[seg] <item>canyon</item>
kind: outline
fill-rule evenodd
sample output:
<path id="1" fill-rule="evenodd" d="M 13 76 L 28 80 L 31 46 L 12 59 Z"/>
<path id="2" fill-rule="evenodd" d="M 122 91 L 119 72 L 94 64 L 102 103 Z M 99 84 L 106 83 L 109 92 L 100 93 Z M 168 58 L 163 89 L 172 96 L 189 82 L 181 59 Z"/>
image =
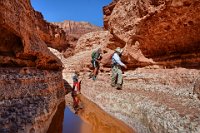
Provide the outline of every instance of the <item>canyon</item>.
<path id="1" fill-rule="evenodd" d="M 198 13 L 200 10 L 200 1 L 196 0 L 192 1 L 186 0 L 161 0 L 157 1 L 149 0 L 145 1 L 137 0 L 114 0 L 110 5 L 103 7 L 104 15 L 104 31 L 90 32 L 80 37 L 75 48 L 76 53 L 68 58 L 62 61 L 65 67 L 63 74 L 64 79 L 68 79 L 70 73 L 78 69 L 82 74 L 82 95 L 83 95 L 98 105 L 107 112 L 112 115 L 123 121 L 134 129 L 139 133 L 154 133 L 161 132 L 174 133 L 185 132 L 198 133 L 200 130 L 200 100 L 200 73 L 199 69 L 200 65 L 200 54 L 199 56 L 200 47 L 199 43 L 200 39 L 200 17 Z M 110 85 L 111 79 L 111 71 L 109 59 L 109 55 L 112 54 L 118 46 L 124 49 L 122 60 L 128 67 L 123 74 L 124 78 L 123 90 L 117 90 Z M 92 51 L 101 47 L 103 52 L 101 63 L 100 71 L 95 82 L 88 78 L 91 71 L 91 65 L 90 63 Z M 52 50 L 55 54 L 60 55 L 56 51 Z"/>
<path id="2" fill-rule="evenodd" d="M 114 0 L 108 5 L 103 7 L 104 19 L 104 29 L 93 26 L 85 22 L 78 23 L 71 21 L 67 21 L 59 23 L 50 23 L 44 20 L 42 14 L 34 10 L 31 5 L 29 0 L 7 1 L 0 0 L 0 7 L 0 73 L 0 132 L 5 133 L 14 132 L 43 133 L 47 131 L 59 104 L 64 101 L 67 87 L 64 87 L 64 81 L 71 83 L 71 76 L 74 71 L 79 71 L 82 82 L 81 94 L 93 102 L 110 115 L 117 118 L 125 123 L 137 133 L 155 133 L 159 132 L 164 133 L 200 133 L 200 127 L 200 39 L 200 0 Z M 122 91 L 111 87 L 110 83 L 111 77 L 111 69 L 109 56 L 118 47 L 124 48 L 122 60 L 128 67 L 123 73 L 124 81 Z M 100 70 L 96 81 L 89 79 L 89 74 L 92 70 L 91 65 L 91 52 L 101 47 L 103 52 L 100 66 Z"/>

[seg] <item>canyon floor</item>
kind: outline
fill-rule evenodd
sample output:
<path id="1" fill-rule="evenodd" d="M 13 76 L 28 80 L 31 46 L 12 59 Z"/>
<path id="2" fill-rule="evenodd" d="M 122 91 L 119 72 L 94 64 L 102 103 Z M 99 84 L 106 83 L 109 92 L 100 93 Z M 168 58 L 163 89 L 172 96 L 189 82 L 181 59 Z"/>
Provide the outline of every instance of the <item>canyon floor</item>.
<path id="1" fill-rule="evenodd" d="M 124 78 L 123 90 L 117 90 L 110 86 L 111 74 L 110 72 L 100 72 L 98 76 L 96 82 L 88 78 L 89 72 L 87 69 L 81 72 L 82 84 L 82 94 L 90 100 L 97 104 L 98 106 L 111 115 L 123 121 L 134 129 L 139 133 L 160 132 L 165 133 L 186 132 L 195 133 L 199 133 L 200 129 L 200 102 L 198 98 L 197 94 L 194 94 L 194 88 L 198 81 L 200 73 L 200 70 L 195 69 L 177 68 L 167 69 L 146 67 L 133 70 L 127 71 L 123 74 Z M 63 72 L 63 76 L 67 81 L 71 82 L 71 74 L 76 67 L 76 62 L 81 56 L 78 54 L 66 59 L 62 58 L 62 61 L 65 67 Z M 62 55 L 57 54 L 58 57 Z"/>

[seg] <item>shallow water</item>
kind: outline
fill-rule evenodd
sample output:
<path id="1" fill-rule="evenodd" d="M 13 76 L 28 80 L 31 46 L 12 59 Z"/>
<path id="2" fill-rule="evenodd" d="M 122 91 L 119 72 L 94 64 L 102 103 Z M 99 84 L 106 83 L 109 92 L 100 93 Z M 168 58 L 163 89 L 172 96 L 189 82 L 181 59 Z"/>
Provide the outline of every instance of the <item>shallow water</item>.
<path id="1" fill-rule="evenodd" d="M 71 109 L 72 102 L 70 98 L 68 97 L 65 102 L 68 104 L 60 106 L 59 107 L 59 108 L 55 115 L 49 128 L 48 133 L 133 133 L 134 131 L 128 126 L 119 120 L 111 116 L 105 112 L 95 104 L 90 101 L 84 97 L 82 95 L 81 98 L 83 109 L 78 110 L 78 114 L 75 114 L 72 108 Z"/>
<path id="2" fill-rule="evenodd" d="M 62 133 L 88 133 L 92 132 L 91 127 L 92 126 L 86 123 L 77 115 L 72 112 L 69 108 L 70 107 L 66 107 L 64 113 L 64 119 L 63 124 Z"/>

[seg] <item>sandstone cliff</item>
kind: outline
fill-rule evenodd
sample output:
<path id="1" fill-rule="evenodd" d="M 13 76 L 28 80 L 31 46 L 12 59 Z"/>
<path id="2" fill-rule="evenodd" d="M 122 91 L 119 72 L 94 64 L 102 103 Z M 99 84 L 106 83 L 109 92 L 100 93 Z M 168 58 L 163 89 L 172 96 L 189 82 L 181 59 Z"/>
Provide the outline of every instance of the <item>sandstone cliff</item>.
<path id="1" fill-rule="evenodd" d="M 1 39 L 0 54 L 1 66 L 24 66 L 41 68 L 46 69 L 52 69 L 61 70 L 62 68 L 61 62 L 51 53 L 47 49 L 46 42 L 50 44 L 51 39 L 49 38 L 55 39 L 57 34 L 61 36 L 62 30 L 56 32 L 55 26 L 51 26 L 51 24 L 45 22 L 42 18 L 41 14 L 33 10 L 31 6 L 29 1 L 17 1 L 19 2 L 11 1 L 1 1 L 0 6 L 1 13 L 0 18 L 1 33 L 0 38 Z M 48 34 L 52 31 L 52 36 Z M 54 43 L 53 40 L 51 43 Z"/>
<path id="2" fill-rule="evenodd" d="M 127 55 L 134 57 L 134 53 L 131 52 L 132 50 L 137 49 L 147 58 L 153 58 L 154 61 L 169 67 L 175 66 L 192 67 L 199 67 L 199 53 L 200 47 L 199 43 L 200 39 L 200 22 L 198 12 L 200 11 L 199 0 L 195 0 L 191 1 L 187 0 L 158 0 L 160 1 L 150 0 L 145 1 L 137 0 L 120 0 L 112 2 L 110 5 L 104 7 L 104 24 L 105 28 L 118 38 L 126 43 L 130 40 L 128 44 L 129 45 L 126 51 Z M 135 46 L 136 41 L 140 44 Z M 134 35 L 138 35 L 141 37 L 134 37 Z M 130 39 L 132 36 L 132 42 Z"/>
<path id="3" fill-rule="evenodd" d="M 66 20 L 62 22 L 53 22 L 52 24 L 59 26 L 61 28 L 65 31 L 66 35 L 66 40 L 67 40 L 69 45 L 68 46 L 67 44 L 68 48 L 64 48 L 61 50 L 65 52 L 63 53 L 66 58 L 73 55 L 75 51 L 74 50 L 76 46 L 78 39 L 83 35 L 90 32 L 101 31 L 102 29 L 102 28 L 91 24 L 87 22 L 81 21 L 83 22 L 78 22 Z"/>
<path id="4" fill-rule="evenodd" d="M 84 34 L 95 31 L 99 31 L 103 29 L 102 28 L 91 24 L 87 22 L 78 22 L 66 20 L 63 22 L 54 22 L 52 23 L 58 26 L 63 29 L 66 33 L 66 34 L 74 37 L 78 39 L 80 37 Z"/>
<path id="5" fill-rule="evenodd" d="M 35 132 L 39 133 L 46 132 L 51 121 L 51 119 L 56 110 L 58 104 L 64 97 L 64 89 L 61 72 L 63 68 L 60 60 L 48 50 L 47 45 L 61 44 L 65 42 L 65 33 L 59 28 L 43 20 L 43 18 L 41 14 L 33 10 L 29 0 L 1 0 L 0 3 L 0 53 L 0 114 L 1 117 L 0 122 L 0 133 L 21 132 Z"/>

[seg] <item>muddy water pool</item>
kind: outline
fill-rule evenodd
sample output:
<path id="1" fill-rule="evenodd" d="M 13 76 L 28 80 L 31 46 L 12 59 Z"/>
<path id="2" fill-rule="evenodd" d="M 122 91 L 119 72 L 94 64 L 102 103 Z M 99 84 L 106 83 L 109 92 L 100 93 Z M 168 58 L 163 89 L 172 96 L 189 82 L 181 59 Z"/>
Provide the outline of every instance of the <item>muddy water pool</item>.
<path id="1" fill-rule="evenodd" d="M 80 110 L 75 114 L 75 112 L 72 107 L 72 97 L 71 99 L 68 95 L 65 99 L 65 103 L 60 103 L 63 105 L 59 105 L 58 109 L 55 115 L 52 120 L 52 122 L 49 128 L 48 133 L 134 133 L 134 131 L 128 126 L 121 121 L 113 117 L 107 113 L 105 112 L 94 103 L 90 101 L 86 98 L 83 96 L 81 96 L 81 103 L 82 109 L 78 109 Z"/>

